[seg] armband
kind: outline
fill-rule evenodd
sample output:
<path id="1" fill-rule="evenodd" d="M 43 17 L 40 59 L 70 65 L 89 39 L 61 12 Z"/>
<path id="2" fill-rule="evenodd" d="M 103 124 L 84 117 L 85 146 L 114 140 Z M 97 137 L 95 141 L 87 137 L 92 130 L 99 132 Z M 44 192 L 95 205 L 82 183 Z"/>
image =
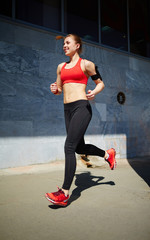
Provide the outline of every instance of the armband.
<path id="1" fill-rule="evenodd" d="M 91 76 L 92 80 L 96 80 L 100 78 L 101 81 L 102 79 L 102 78 L 98 70 L 98 67 L 96 65 L 95 68 L 96 74 Z"/>

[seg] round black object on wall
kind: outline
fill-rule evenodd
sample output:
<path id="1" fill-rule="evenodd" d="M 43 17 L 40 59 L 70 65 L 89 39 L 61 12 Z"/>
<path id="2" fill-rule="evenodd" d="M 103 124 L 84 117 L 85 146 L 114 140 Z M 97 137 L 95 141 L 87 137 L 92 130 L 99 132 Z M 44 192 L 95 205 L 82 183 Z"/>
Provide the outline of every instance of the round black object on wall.
<path id="1" fill-rule="evenodd" d="M 123 92 L 119 92 L 117 96 L 117 100 L 120 104 L 124 104 L 126 99 L 125 94 Z"/>

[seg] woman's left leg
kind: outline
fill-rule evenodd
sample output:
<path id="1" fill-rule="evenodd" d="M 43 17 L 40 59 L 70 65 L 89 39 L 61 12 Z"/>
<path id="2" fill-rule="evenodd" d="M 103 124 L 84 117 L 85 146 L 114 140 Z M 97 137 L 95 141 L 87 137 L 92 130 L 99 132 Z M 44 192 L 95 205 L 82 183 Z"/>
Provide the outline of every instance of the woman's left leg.
<path id="1" fill-rule="evenodd" d="M 105 151 L 99 148 L 94 145 L 90 144 L 85 144 L 84 138 L 82 138 L 79 143 L 76 149 L 76 153 L 78 154 L 82 154 L 96 156 L 102 157 L 104 158 L 106 153 Z"/>

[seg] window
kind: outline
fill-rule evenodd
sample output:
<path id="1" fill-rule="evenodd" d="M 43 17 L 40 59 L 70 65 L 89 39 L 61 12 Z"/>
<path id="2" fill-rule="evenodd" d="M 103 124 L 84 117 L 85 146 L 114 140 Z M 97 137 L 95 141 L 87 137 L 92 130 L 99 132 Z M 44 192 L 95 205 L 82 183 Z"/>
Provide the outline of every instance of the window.
<path id="1" fill-rule="evenodd" d="M 10 17 L 12 17 L 12 0 L 2 0 L 4 1 L 1 0 L 0 3 L 0 14 L 3 15 Z"/>
<path id="2" fill-rule="evenodd" d="M 60 0 L 16 0 L 16 18 L 31 23 L 49 28 L 60 31 L 61 29 L 61 7 Z"/>
<path id="3" fill-rule="evenodd" d="M 112 47 L 121 49 L 122 50 L 126 50 L 126 52 L 128 48 L 127 44 L 128 42 L 127 33 L 127 1 L 125 0 L 101 0 L 101 43 Z"/>
<path id="4" fill-rule="evenodd" d="M 135 54 L 150 58 L 150 0 L 81 0 L 72 1 L 70 0 L 0 0 L 0 15 L 6 16 L 17 20 L 21 20 L 25 22 L 60 32 L 70 33 L 74 33 L 87 40 L 107 46 L 125 51 L 129 51 Z"/>
<path id="5" fill-rule="evenodd" d="M 150 12 L 150 1 L 148 0 L 130 0 L 129 3 L 129 13 L 130 33 L 130 51 L 133 53 L 147 57 L 150 57 Z"/>
<path id="6" fill-rule="evenodd" d="M 97 42 L 98 40 L 98 2 L 97 0 L 93 0 L 91 3 L 91 0 L 76 0 L 75 2 L 69 1 L 71 0 L 66 0 L 65 9 L 65 32 L 70 33 L 74 33 L 88 40 L 95 41 Z"/>

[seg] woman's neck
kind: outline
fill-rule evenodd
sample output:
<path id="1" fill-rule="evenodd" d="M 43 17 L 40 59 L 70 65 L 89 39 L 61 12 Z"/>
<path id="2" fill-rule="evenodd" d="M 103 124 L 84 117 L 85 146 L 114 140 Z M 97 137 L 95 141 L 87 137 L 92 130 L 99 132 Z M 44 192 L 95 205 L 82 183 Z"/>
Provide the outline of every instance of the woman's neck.
<path id="1" fill-rule="evenodd" d="M 76 52 L 74 55 L 70 56 L 70 61 L 68 62 L 72 63 L 76 62 L 80 57 L 78 53 Z"/>

